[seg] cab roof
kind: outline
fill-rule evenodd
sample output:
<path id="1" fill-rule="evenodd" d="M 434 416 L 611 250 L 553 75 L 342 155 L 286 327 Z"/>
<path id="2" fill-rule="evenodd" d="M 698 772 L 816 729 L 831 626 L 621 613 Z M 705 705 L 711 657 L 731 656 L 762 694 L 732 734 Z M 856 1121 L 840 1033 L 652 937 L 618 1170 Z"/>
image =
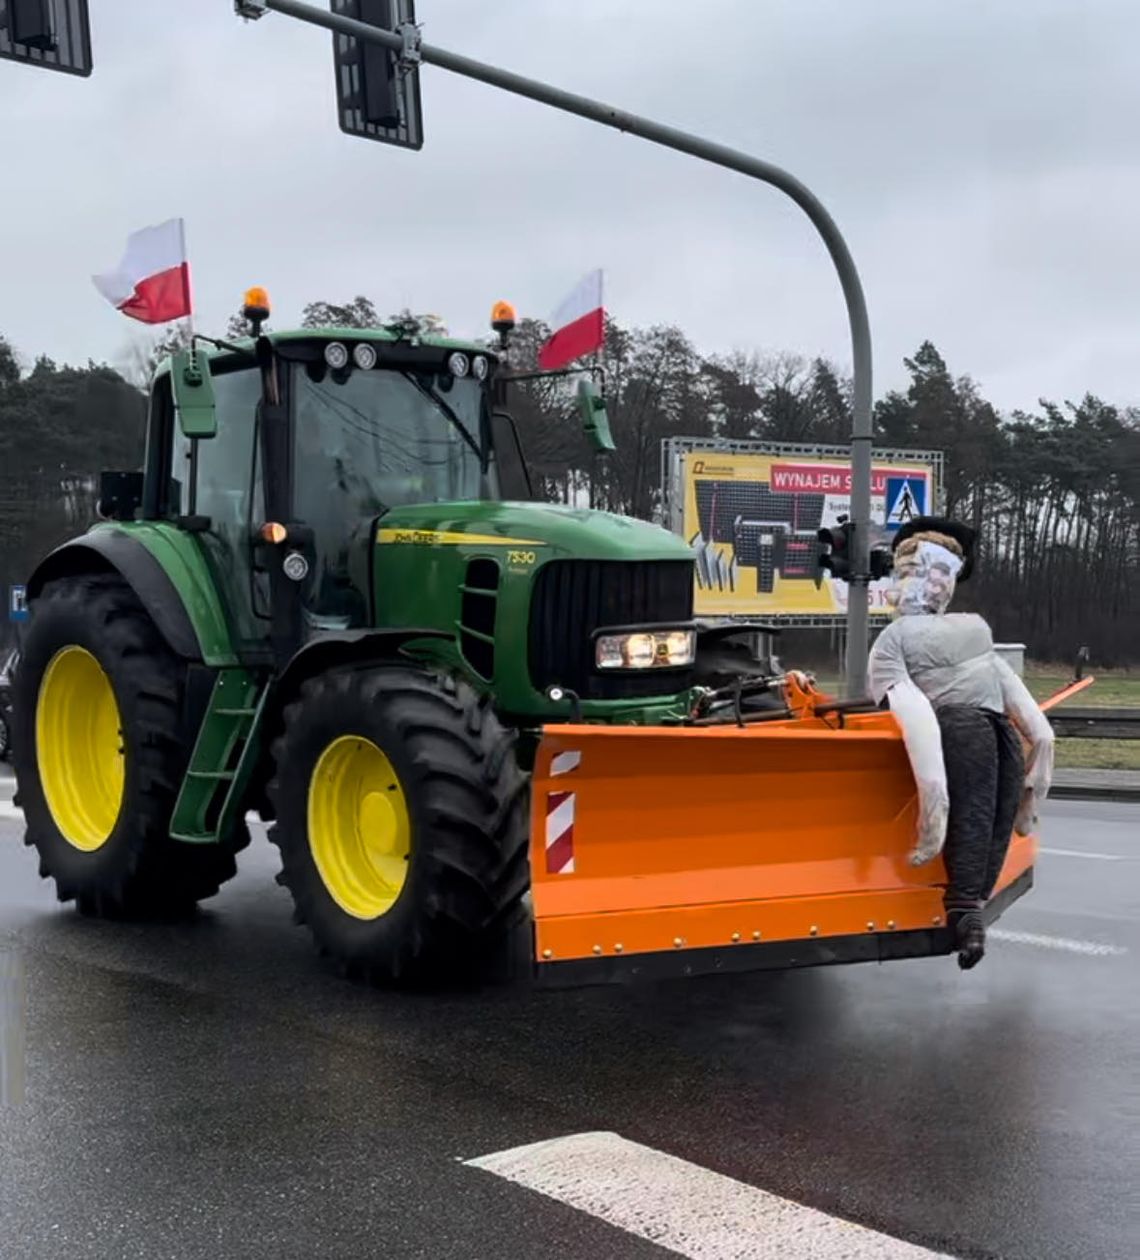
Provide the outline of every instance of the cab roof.
<path id="1" fill-rule="evenodd" d="M 265 336 L 274 344 L 317 340 L 355 342 L 372 342 L 390 344 L 403 340 L 412 344 L 446 350 L 455 350 L 482 355 L 496 362 L 499 356 L 493 348 L 472 341 L 431 334 L 407 336 L 386 328 L 322 327 L 311 329 L 291 329 L 267 332 Z M 252 351 L 255 343 L 252 337 L 226 338 L 228 345 Z M 232 351 L 223 346 L 206 345 L 206 353 L 210 360 L 232 355 Z M 155 370 L 155 378 L 168 374 L 170 369 L 170 358 L 165 358 Z"/>
<path id="2" fill-rule="evenodd" d="M 473 354 L 482 354 L 492 358 L 497 357 L 493 350 L 476 342 L 432 334 L 426 334 L 413 336 L 401 335 L 387 328 L 324 327 L 311 329 L 295 329 L 266 332 L 266 336 L 273 344 L 307 340 L 315 340 L 393 343 L 402 340 L 442 349 L 458 350 Z M 253 348 L 253 338 L 234 339 L 231 344 Z M 225 354 L 226 350 L 213 347 L 210 355 Z"/>

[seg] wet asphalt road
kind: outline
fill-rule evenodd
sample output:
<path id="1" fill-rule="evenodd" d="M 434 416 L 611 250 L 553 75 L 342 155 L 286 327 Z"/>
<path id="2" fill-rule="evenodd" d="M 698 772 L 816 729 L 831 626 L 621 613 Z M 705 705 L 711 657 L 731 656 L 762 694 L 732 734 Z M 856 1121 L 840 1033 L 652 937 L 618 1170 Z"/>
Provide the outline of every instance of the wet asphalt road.
<path id="1" fill-rule="evenodd" d="M 833 1214 L 953 1255 L 1034 1260 L 1123 1260 L 1137 1255 L 1140 1226 L 1140 992 L 1140 806 L 1061 802 L 1050 805 L 1038 886 L 999 926 L 1028 938 L 995 942 L 981 969 L 963 977 L 950 959 L 557 993 L 534 993 L 518 982 L 471 993 L 411 996 L 364 990 L 325 973 L 273 879 L 277 856 L 260 837 L 243 856 L 241 875 L 192 922 L 125 926 L 89 921 L 57 907 L 14 820 L 0 813 L 0 950 L 23 959 L 28 989 L 26 1100 L 0 1111 L 0 1258 L 230 1257 L 633 1258 L 668 1254 L 608 1224 L 463 1165 L 458 1161 L 545 1138 L 602 1128 Z M 1074 952 L 1072 945 L 1116 947 L 1116 953 Z"/>

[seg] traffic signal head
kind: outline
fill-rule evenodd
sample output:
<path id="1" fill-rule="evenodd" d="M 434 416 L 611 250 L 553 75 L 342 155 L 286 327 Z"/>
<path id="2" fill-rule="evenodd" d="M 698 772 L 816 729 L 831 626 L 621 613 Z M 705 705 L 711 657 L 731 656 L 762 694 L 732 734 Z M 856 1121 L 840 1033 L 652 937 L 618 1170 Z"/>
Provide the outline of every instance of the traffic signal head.
<path id="1" fill-rule="evenodd" d="M 66 4 L 53 0 L 0 0 L 0 58 L 21 61 L 26 65 L 88 77 L 92 70 L 92 55 L 88 0 L 69 0 Z"/>
<path id="2" fill-rule="evenodd" d="M 343 132 L 418 151 L 423 145 L 422 109 L 419 82 L 418 48 L 408 46 L 416 35 L 414 0 L 332 0 L 332 12 L 393 34 L 401 34 L 405 40 L 405 52 L 338 33 L 334 35 L 334 49 L 338 116 Z"/>
<path id="3" fill-rule="evenodd" d="M 845 516 L 840 516 L 835 526 L 821 529 L 816 533 L 819 545 L 818 558 L 817 587 L 824 572 L 830 572 L 833 578 L 850 582 L 853 571 L 853 523 Z M 873 582 L 890 576 L 893 566 L 893 555 L 890 548 L 872 541 L 869 554 L 869 577 Z"/>
<path id="4" fill-rule="evenodd" d="M 893 552 L 889 547 L 881 546 L 873 546 L 870 552 L 870 576 L 873 581 L 881 580 L 890 576 L 893 569 Z"/>
<path id="5" fill-rule="evenodd" d="M 819 545 L 818 564 L 821 578 L 823 572 L 830 572 L 833 578 L 848 580 L 851 572 L 851 546 L 853 526 L 846 516 L 841 516 L 836 525 L 819 529 L 817 535 Z"/>

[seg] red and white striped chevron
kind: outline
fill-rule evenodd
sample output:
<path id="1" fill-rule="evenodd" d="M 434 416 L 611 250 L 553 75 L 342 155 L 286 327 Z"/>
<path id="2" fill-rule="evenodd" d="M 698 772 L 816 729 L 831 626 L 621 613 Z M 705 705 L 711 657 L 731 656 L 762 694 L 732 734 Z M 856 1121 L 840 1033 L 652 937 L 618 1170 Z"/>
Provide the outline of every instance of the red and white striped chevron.
<path id="1" fill-rule="evenodd" d="M 576 794 L 572 790 L 547 792 L 545 846 L 547 874 L 574 874 L 574 830 Z M 557 754 L 551 761 L 551 776 L 567 775 L 581 764 L 581 752 L 571 751 Z"/>

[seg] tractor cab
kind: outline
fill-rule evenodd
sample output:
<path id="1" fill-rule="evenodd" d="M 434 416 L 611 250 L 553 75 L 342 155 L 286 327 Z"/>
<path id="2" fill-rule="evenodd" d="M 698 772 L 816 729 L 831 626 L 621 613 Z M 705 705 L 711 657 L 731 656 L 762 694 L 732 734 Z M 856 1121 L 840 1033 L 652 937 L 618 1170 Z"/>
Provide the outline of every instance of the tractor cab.
<path id="1" fill-rule="evenodd" d="M 265 297 L 262 317 L 246 295 L 256 336 L 244 342 L 218 342 L 210 353 L 193 350 L 175 355 L 154 384 L 142 502 L 144 518 L 172 518 L 199 535 L 233 618 L 235 635 L 247 650 L 270 638 L 276 602 L 300 632 L 369 624 L 370 551 L 378 521 L 394 509 L 411 505 L 527 499 L 532 496 L 517 435 L 509 415 L 495 407 L 497 355 L 476 344 L 421 334 L 413 324 L 261 334 L 260 321 L 269 313 Z M 284 574 L 293 587 L 274 592 L 269 556 L 279 546 L 288 549 Z"/>

